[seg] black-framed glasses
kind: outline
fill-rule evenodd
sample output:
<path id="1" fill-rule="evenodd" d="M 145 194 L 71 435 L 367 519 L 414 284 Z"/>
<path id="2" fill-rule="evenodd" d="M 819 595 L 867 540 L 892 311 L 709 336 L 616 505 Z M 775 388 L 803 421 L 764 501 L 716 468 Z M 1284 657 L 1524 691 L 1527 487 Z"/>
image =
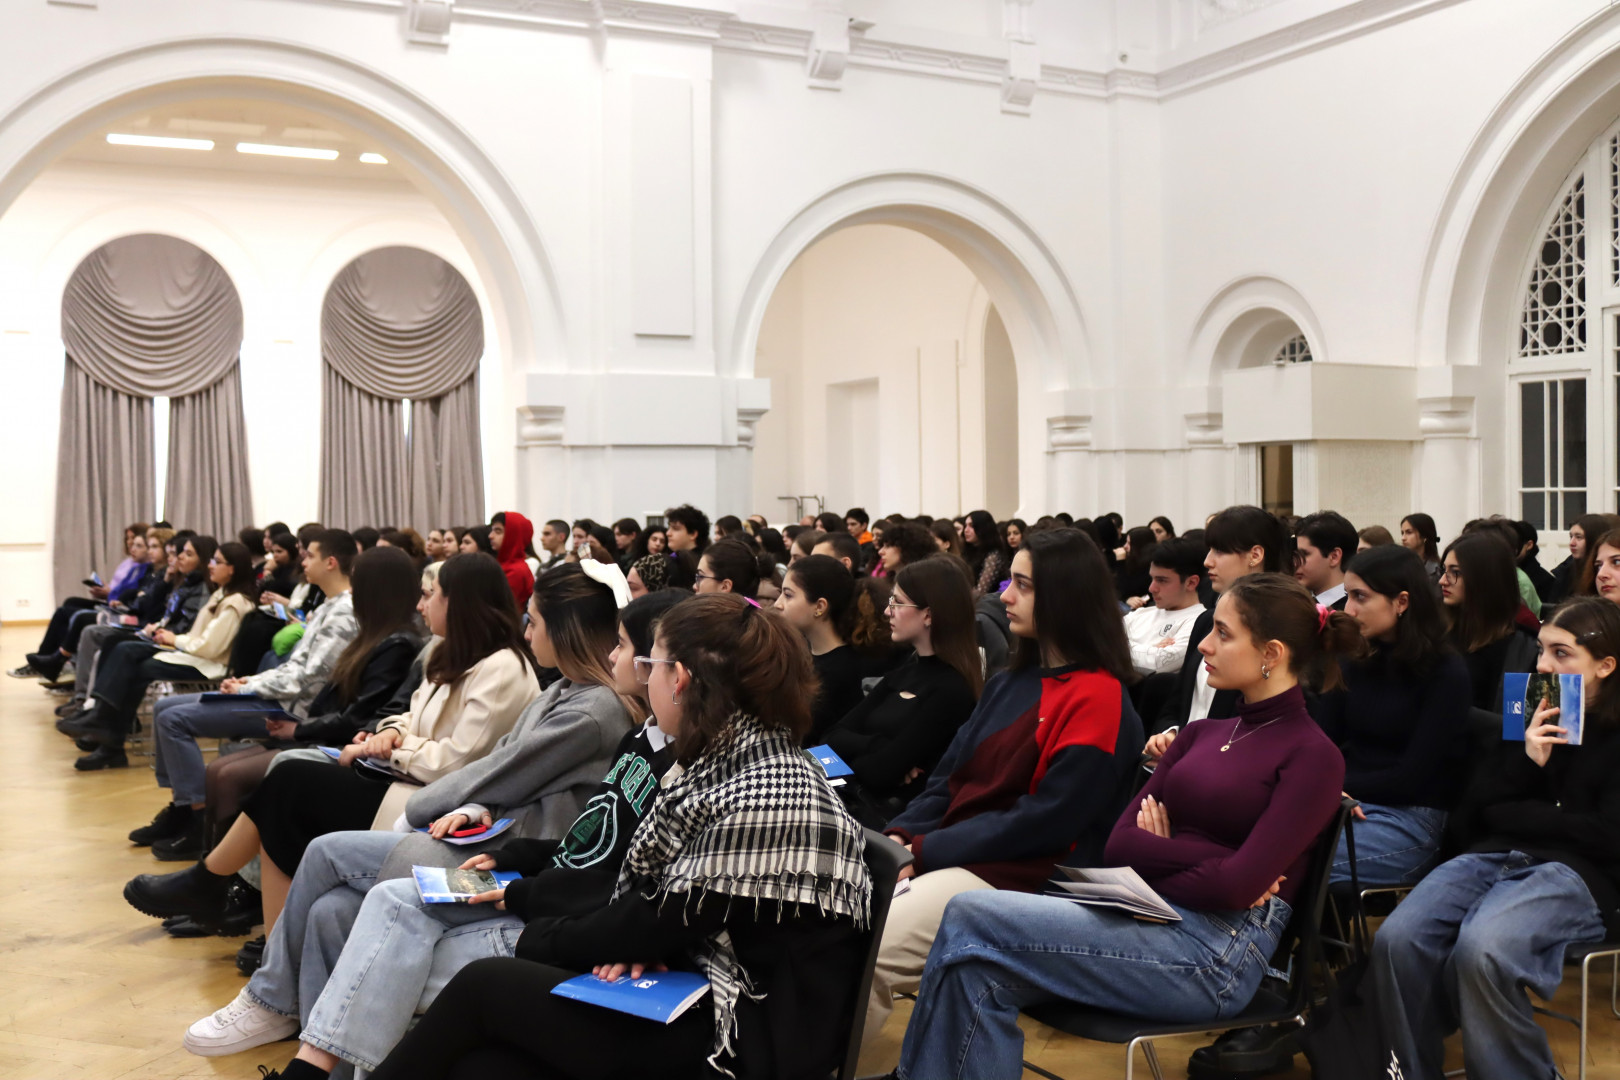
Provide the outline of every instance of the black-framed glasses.
<path id="1" fill-rule="evenodd" d="M 633 667 L 635 676 L 638 683 L 645 684 L 649 683 L 655 665 L 662 664 L 674 664 L 679 661 L 671 659 L 663 659 L 644 656 L 635 656 L 633 660 Z"/>
<path id="2" fill-rule="evenodd" d="M 1441 579 L 1446 580 L 1461 581 L 1463 578 L 1463 570 L 1459 567 L 1448 567 L 1442 567 Z"/>

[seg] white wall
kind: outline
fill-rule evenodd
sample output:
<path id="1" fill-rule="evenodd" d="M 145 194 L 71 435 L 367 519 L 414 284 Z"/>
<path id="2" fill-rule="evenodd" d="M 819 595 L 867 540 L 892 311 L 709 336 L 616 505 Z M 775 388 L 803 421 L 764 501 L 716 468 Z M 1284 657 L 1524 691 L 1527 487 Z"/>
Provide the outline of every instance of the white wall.
<path id="1" fill-rule="evenodd" d="M 378 246 L 401 243 L 430 250 L 457 266 L 489 309 L 468 255 L 433 203 L 405 183 L 318 184 L 290 177 L 256 179 L 194 169 L 133 169 L 76 163 L 48 169 L 0 218 L 0 370 L 4 373 L 7 422 L 0 426 L 0 457 L 19 466 L 10 475 L 0 533 L 0 619 L 44 617 L 51 609 L 51 550 L 55 489 L 54 476 L 63 356 L 60 335 L 60 294 L 79 261 L 107 240 L 137 232 L 163 232 L 191 241 L 213 256 L 230 275 L 243 303 L 244 323 L 241 370 L 255 520 L 298 523 L 317 519 L 321 374 L 319 343 L 320 304 L 331 280 L 351 258 Z M 496 335 L 487 331 L 482 383 L 486 454 L 501 451 L 489 418 L 505 414 Z M 158 445 L 155 459 L 166 462 L 166 447 Z"/>
<path id="2" fill-rule="evenodd" d="M 821 494 L 836 513 L 862 502 L 870 512 L 952 515 L 984 505 L 984 464 L 960 460 L 989 441 L 998 447 L 1002 462 L 1016 454 L 1016 423 L 986 433 L 979 346 L 971 338 L 985 335 L 982 289 L 971 271 L 939 244 L 912 230 L 884 225 L 861 225 L 838 230 L 803 253 L 773 295 L 761 332 L 754 374 L 771 379 L 774 406 L 759 425 L 755 452 L 754 507 L 776 518 L 789 515 L 793 505 L 777 500 L 783 494 Z M 843 386 L 875 379 L 878 409 L 875 426 L 850 428 L 847 416 L 828 406 Z M 876 488 L 852 488 L 836 446 L 849 445 Z M 1002 344 L 997 364 L 1010 363 L 1010 346 Z"/>

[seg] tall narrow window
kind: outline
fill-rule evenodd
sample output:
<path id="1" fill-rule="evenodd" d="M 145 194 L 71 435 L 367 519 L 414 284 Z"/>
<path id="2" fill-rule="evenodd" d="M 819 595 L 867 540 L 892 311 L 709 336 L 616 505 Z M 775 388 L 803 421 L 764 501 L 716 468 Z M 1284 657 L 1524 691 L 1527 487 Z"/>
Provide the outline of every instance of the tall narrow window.
<path id="1" fill-rule="evenodd" d="M 1586 511 L 1587 402 L 1585 378 L 1571 378 L 1519 383 L 1521 511 L 1524 519 L 1542 530 L 1561 531 Z"/>

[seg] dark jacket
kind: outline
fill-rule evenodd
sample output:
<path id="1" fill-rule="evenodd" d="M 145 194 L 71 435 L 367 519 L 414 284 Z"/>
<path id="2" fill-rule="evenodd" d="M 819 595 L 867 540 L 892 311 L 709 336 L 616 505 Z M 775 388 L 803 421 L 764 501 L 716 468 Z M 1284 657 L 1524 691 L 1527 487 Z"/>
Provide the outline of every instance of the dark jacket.
<path id="1" fill-rule="evenodd" d="M 408 678 L 422 643 L 418 636 L 410 632 L 399 632 L 387 637 L 372 649 L 364 664 L 358 689 L 353 699 L 345 703 L 337 683 L 327 683 L 311 704 L 308 718 L 298 724 L 295 737 L 300 743 L 341 747 L 351 741 L 360 730 L 372 730 L 379 719 L 399 713 L 388 708 Z M 421 678 L 418 670 L 418 678 L 410 684 L 412 692 Z"/>
<path id="2" fill-rule="evenodd" d="M 1518 566 L 1527 575 L 1544 605 L 1552 602 L 1557 591 L 1557 584 L 1552 574 L 1541 565 L 1537 550 L 1533 548 L 1531 552 L 1518 561 Z"/>
<path id="3" fill-rule="evenodd" d="M 135 595 L 126 605 L 142 626 L 161 620 L 165 613 L 172 586 L 163 567 L 151 567 L 141 582 Z"/>
<path id="4" fill-rule="evenodd" d="M 207 578 L 206 571 L 197 570 L 173 587 L 166 605 L 162 627 L 178 635 L 189 632 L 198 614 L 212 592 L 212 586 Z"/>

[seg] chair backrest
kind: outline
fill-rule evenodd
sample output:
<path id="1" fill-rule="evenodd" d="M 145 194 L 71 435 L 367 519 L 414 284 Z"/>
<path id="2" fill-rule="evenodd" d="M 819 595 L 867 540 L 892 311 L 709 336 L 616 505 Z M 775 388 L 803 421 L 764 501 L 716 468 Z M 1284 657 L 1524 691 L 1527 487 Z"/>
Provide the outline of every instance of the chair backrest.
<path id="1" fill-rule="evenodd" d="M 909 850 L 884 835 L 869 828 L 865 832 L 865 860 L 872 882 L 872 895 L 869 917 L 869 942 L 856 993 L 852 1001 L 846 1053 L 838 1075 L 839 1080 L 856 1080 L 859 1054 L 863 1038 L 866 1011 L 882 936 L 900 871 L 914 860 Z"/>
<path id="2" fill-rule="evenodd" d="M 1331 872 L 1340 839 L 1356 802 L 1344 796 L 1331 821 L 1323 830 L 1312 852 L 1306 877 L 1296 894 L 1292 915 L 1273 955 L 1273 967 L 1292 959 L 1289 990 L 1290 1009 L 1301 1013 L 1310 1003 L 1313 975 L 1324 953 L 1320 929 L 1328 900 Z"/>

